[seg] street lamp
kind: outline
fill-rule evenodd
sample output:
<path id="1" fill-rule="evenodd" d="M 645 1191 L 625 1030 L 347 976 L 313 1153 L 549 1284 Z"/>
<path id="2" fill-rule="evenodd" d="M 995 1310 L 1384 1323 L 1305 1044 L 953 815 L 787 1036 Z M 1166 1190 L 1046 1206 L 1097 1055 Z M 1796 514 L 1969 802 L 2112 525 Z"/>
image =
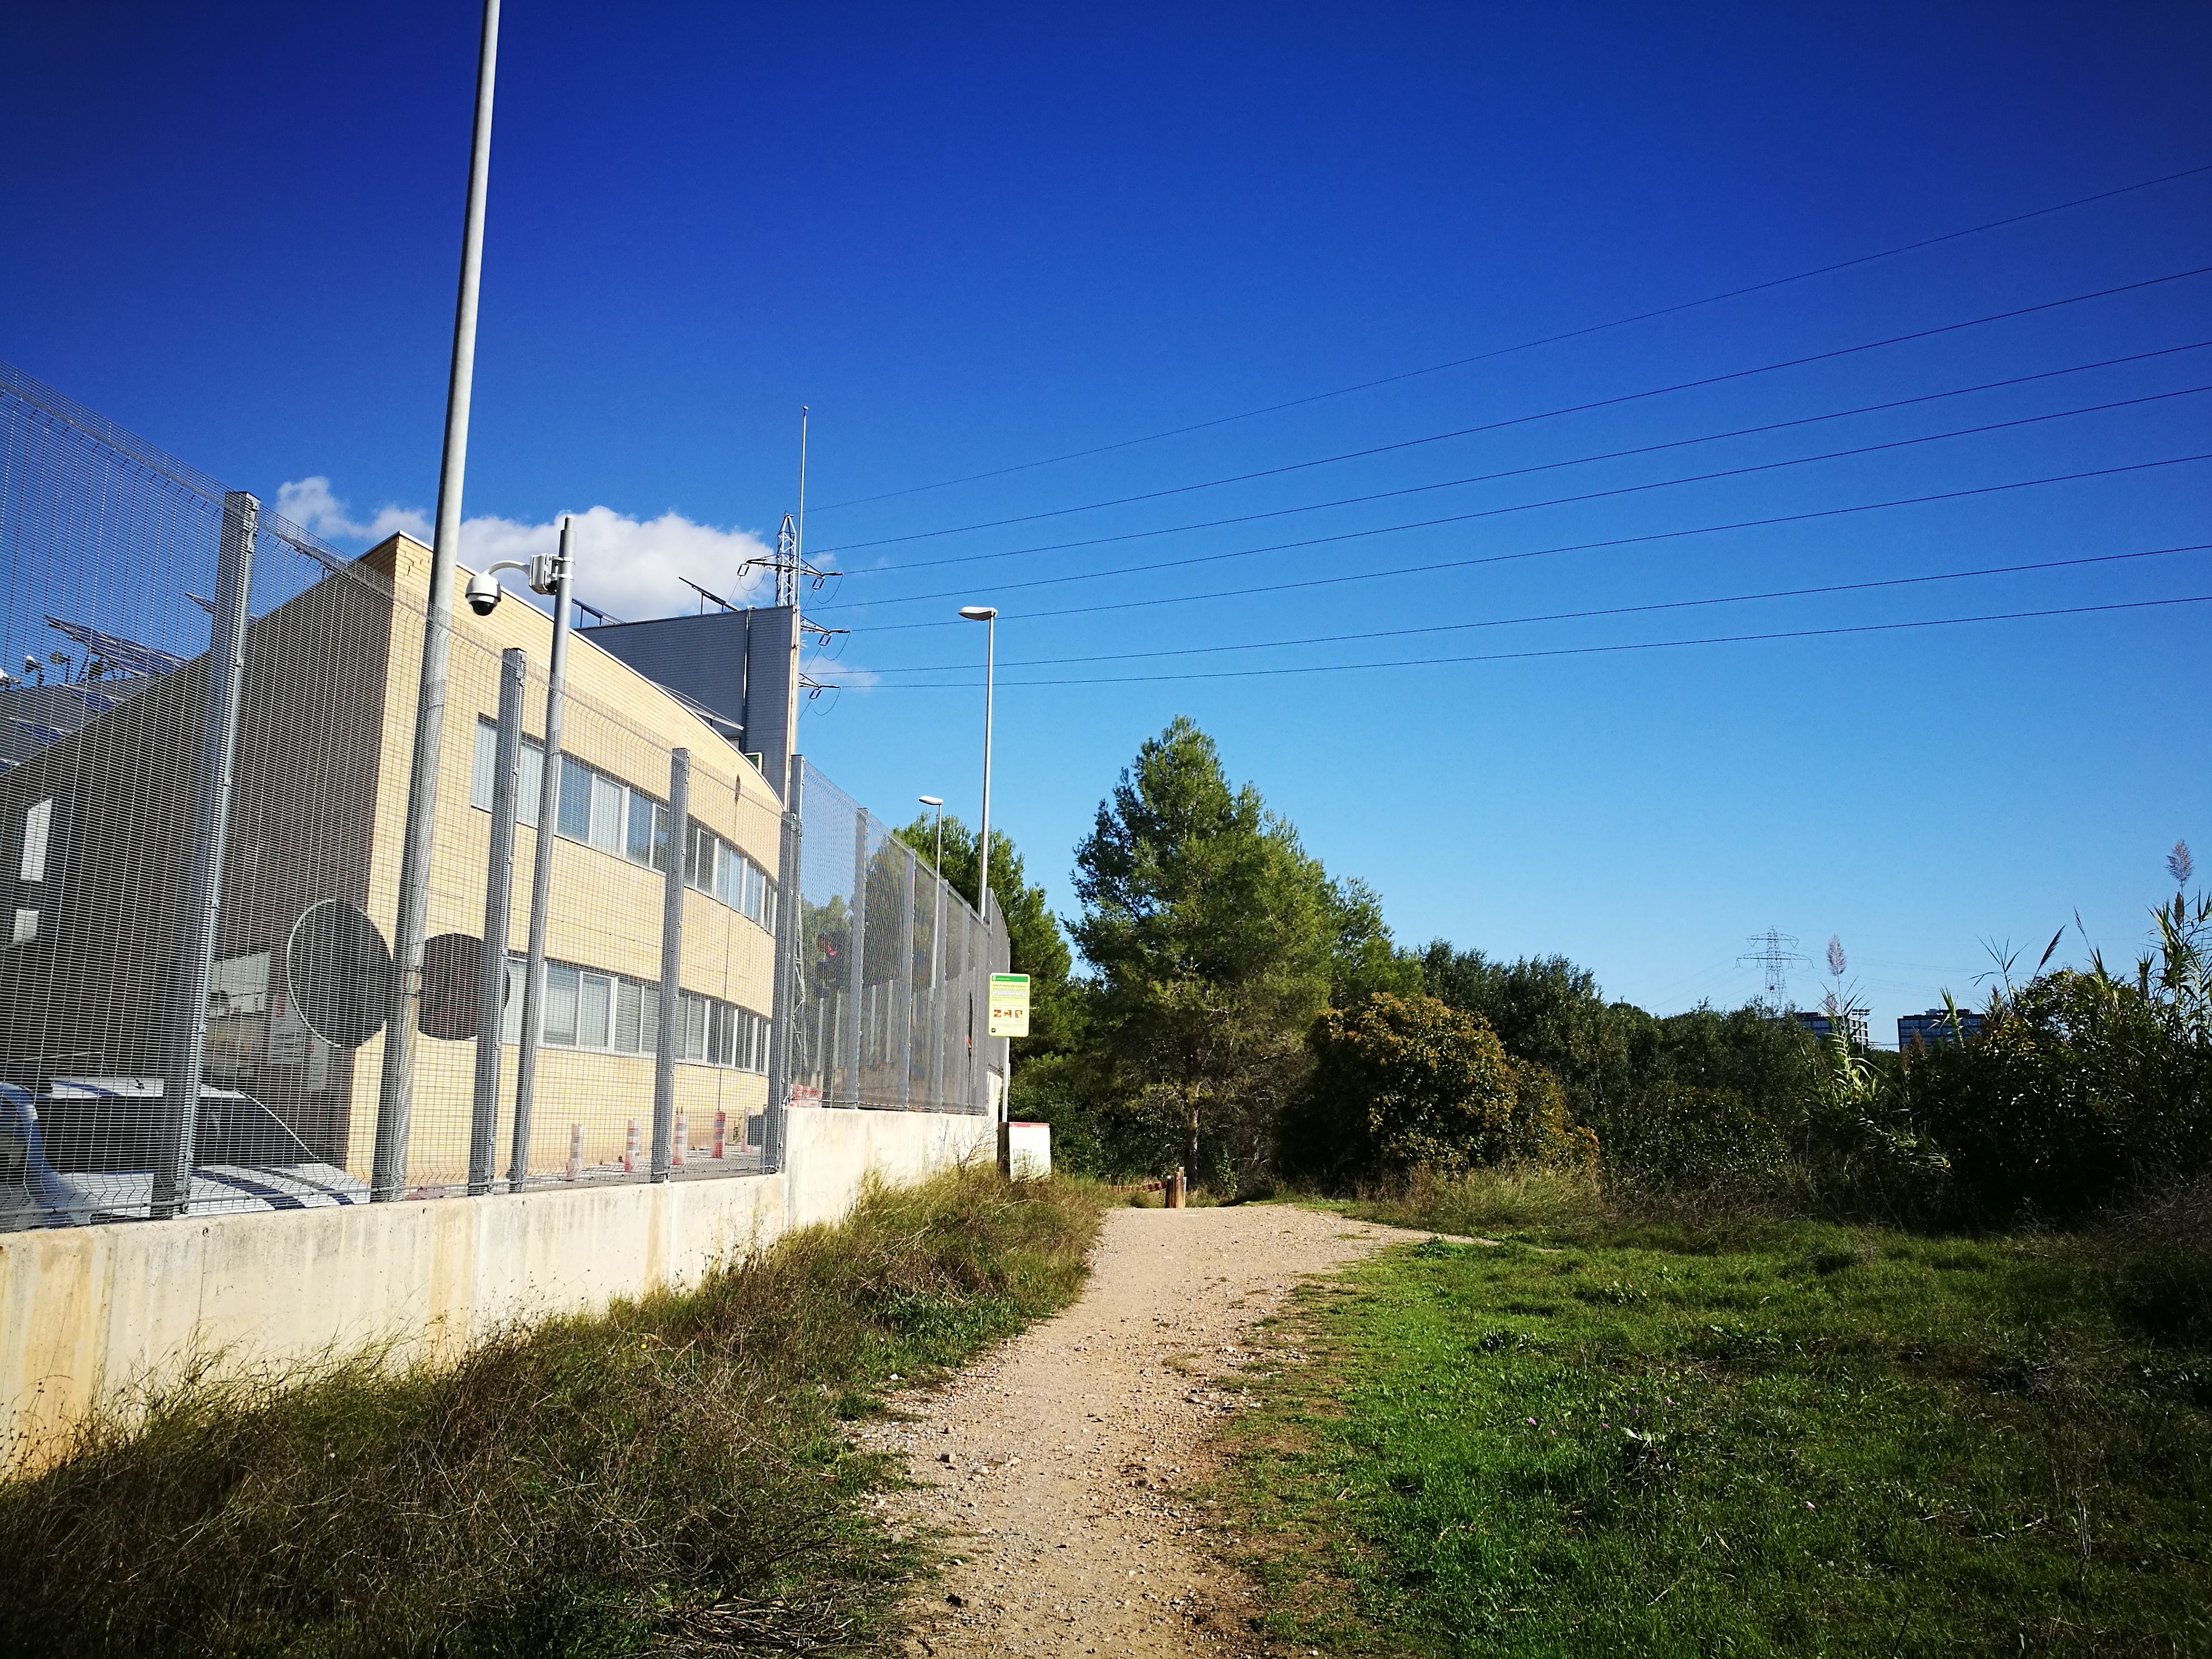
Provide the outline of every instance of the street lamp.
<path id="1" fill-rule="evenodd" d="M 999 613 L 994 606 L 971 605 L 960 608 L 958 614 L 961 619 L 987 623 L 986 689 L 981 822 L 978 842 L 979 864 L 979 913 L 988 931 L 990 921 L 988 876 L 995 623 Z"/>
<path id="2" fill-rule="evenodd" d="M 986 960 L 984 966 L 987 988 L 992 964 L 988 959 L 991 917 L 988 878 L 990 843 L 990 798 L 996 608 L 981 605 L 963 606 L 957 613 L 962 619 L 987 624 L 986 687 L 981 811 L 978 842 L 979 866 L 979 914 L 984 925 Z"/>
<path id="3" fill-rule="evenodd" d="M 927 794 L 918 797 L 920 804 L 935 810 L 935 853 L 933 861 L 932 946 L 929 1005 L 931 1023 L 929 1076 L 931 1105 L 940 1105 L 943 1101 L 942 1058 L 943 1018 L 941 979 L 945 881 L 942 866 L 944 799 Z"/>
<path id="4" fill-rule="evenodd" d="M 392 975 L 374 1141 L 371 1200 L 391 1202 L 404 1196 L 414 1063 L 430 896 L 432 853 L 450 662 L 453 578 L 458 556 L 473 374 L 500 13 L 499 0 L 483 0 L 470 166 L 442 450 L 397 895 Z"/>

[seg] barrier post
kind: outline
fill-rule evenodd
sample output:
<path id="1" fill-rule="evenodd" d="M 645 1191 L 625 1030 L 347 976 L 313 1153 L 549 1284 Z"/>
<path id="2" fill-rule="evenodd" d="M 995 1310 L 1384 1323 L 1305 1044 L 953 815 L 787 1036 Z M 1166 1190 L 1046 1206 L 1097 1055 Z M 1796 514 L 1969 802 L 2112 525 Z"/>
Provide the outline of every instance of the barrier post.
<path id="1" fill-rule="evenodd" d="M 671 836 L 669 866 L 665 878 L 658 1042 L 656 1050 L 650 1179 L 657 1183 L 668 1179 L 672 1147 L 676 1056 L 682 1039 L 680 986 L 683 912 L 686 866 L 690 851 L 690 829 L 688 811 L 690 757 L 689 749 L 677 748 L 671 754 L 669 795 Z"/>
<path id="2" fill-rule="evenodd" d="M 507 945 L 510 923 L 513 862 L 520 751 L 521 710 L 526 662 L 522 650 L 509 647 L 501 655 L 483 943 L 483 960 L 480 983 L 467 1188 L 470 1196 L 489 1194 L 492 1187 L 507 974 Z M 514 1179 L 509 1188 L 520 1189 L 520 1179 Z"/>
<path id="3" fill-rule="evenodd" d="M 229 492 L 225 495 L 218 562 L 216 603 L 211 607 L 210 644 L 204 663 L 200 797 L 192 846 L 190 897 L 163 1096 L 164 1117 L 149 1212 L 155 1218 L 179 1215 L 188 1209 L 204 1062 L 207 1012 L 220 906 L 224 849 L 233 782 L 255 533 L 259 503 L 250 493 Z"/>

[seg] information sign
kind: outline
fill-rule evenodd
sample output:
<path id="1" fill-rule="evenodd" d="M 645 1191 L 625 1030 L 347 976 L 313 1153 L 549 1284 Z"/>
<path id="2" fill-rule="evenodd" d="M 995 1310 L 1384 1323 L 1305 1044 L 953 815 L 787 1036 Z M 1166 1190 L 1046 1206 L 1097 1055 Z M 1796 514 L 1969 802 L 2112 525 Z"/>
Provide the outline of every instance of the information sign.
<path id="1" fill-rule="evenodd" d="M 1026 1036 L 1030 1032 L 1030 975 L 994 973 L 990 976 L 988 1034 L 994 1037 Z"/>

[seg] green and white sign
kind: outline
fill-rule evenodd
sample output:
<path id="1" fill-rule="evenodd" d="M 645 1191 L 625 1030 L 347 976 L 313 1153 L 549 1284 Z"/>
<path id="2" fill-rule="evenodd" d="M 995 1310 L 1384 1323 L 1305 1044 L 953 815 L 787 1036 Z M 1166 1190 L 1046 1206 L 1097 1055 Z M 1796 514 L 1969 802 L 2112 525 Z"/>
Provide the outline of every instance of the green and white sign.
<path id="1" fill-rule="evenodd" d="M 1026 1036 L 1030 1033 L 1030 975 L 994 973 L 990 975 L 988 1034 L 992 1036 Z"/>

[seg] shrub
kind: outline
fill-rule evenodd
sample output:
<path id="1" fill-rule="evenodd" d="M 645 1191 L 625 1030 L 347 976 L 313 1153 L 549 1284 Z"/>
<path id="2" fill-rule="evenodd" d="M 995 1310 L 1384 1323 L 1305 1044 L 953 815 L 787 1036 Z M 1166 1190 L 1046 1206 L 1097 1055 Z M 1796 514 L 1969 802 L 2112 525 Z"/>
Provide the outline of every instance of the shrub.
<path id="1" fill-rule="evenodd" d="M 1751 1108 L 1735 1090 L 1662 1080 L 1648 1085 L 1638 1093 L 1633 1107 L 1608 1124 L 1605 1146 L 1607 1164 L 1641 1180 L 1666 1188 L 1705 1186 L 1739 1188 L 1760 1183 L 1779 1169 L 1789 1155 L 1786 1139 L 1776 1124 Z"/>
<path id="2" fill-rule="evenodd" d="M 1509 1060 L 1516 1090 L 1511 1113 L 1496 1154 L 1482 1162 L 1501 1162 L 1595 1170 L 1600 1155 L 1597 1138 L 1589 1128 L 1576 1124 L 1559 1079 L 1545 1066 Z"/>
<path id="3" fill-rule="evenodd" d="M 1344 1009 L 1325 1010 L 1308 1037 L 1314 1064 L 1310 1081 L 1285 1115 L 1280 1131 L 1282 1159 L 1290 1174 L 1334 1186 L 1422 1169 L 1446 1176 L 1476 1166 L 1522 1161 L 1586 1166 L 1595 1159 L 1595 1137 L 1575 1125 L 1558 1079 L 1543 1066 L 1511 1060 L 1484 1019 L 1428 996 L 1376 993 Z"/>
<path id="4" fill-rule="evenodd" d="M 2144 1187 L 2206 1166 L 2212 1142 L 2212 1051 L 2165 1006 L 2146 977 L 2133 983 L 2098 972 L 2060 971 L 2045 975 L 1991 1005 L 1979 1039 L 1943 1045 L 1913 1058 L 1906 1087 L 1913 1111 L 1947 1152 L 1952 1165 L 1952 1200 L 1962 1220 L 2006 1225 L 2024 1215 L 2068 1223 Z"/>

